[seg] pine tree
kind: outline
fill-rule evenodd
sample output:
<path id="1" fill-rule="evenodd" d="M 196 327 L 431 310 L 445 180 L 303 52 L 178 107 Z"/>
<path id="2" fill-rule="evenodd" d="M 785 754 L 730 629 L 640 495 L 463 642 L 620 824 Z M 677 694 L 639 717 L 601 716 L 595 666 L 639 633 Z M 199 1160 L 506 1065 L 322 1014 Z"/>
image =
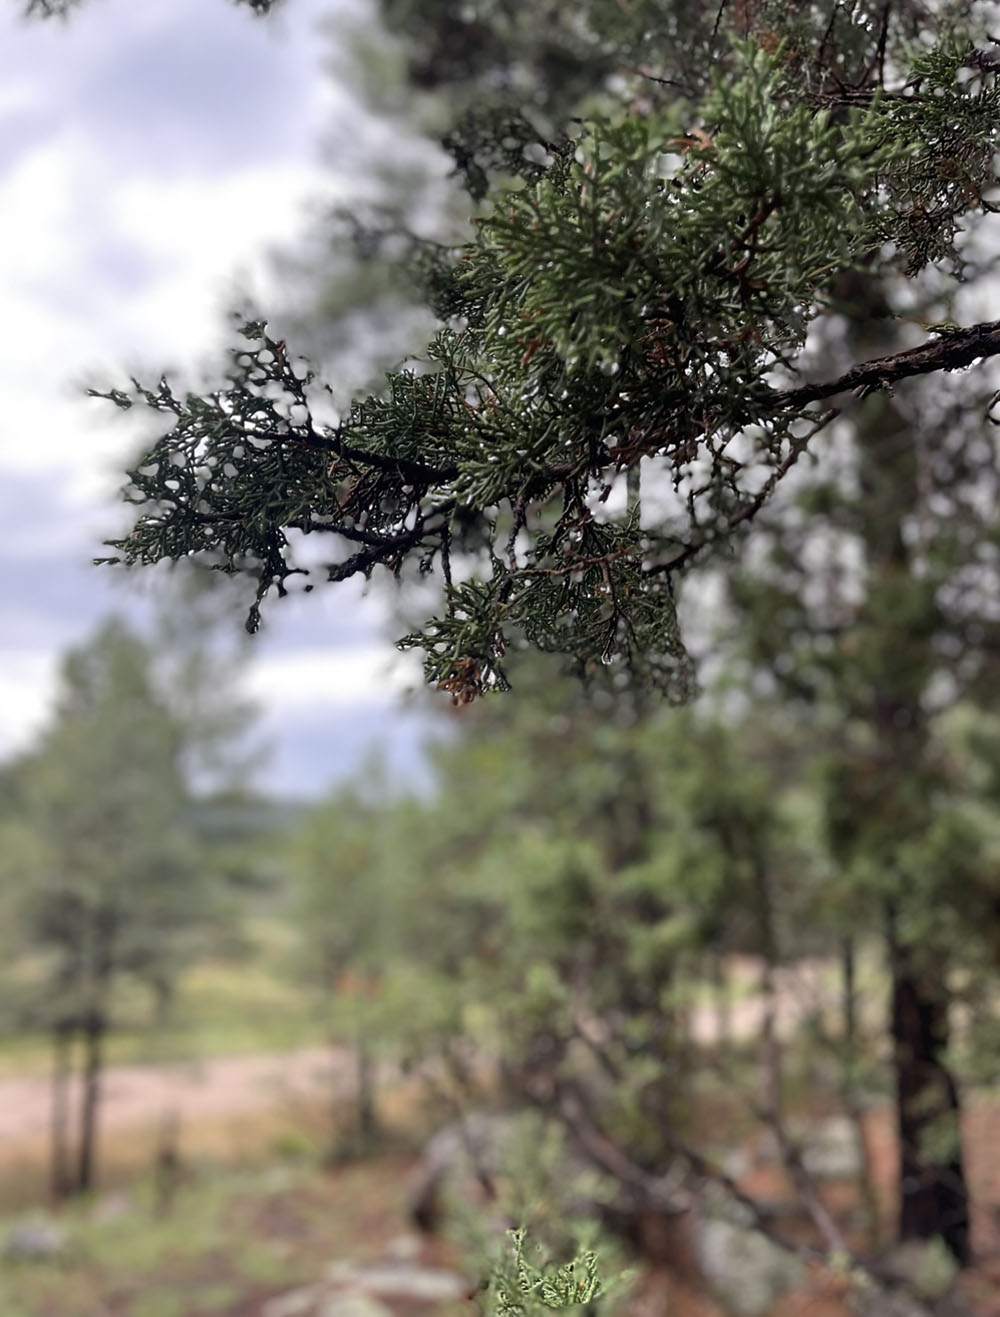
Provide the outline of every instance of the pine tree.
<path id="1" fill-rule="evenodd" d="M 869 398 L 839 430 L 837 454 L 798 472 L 798 486 L 764 515 L 757 529 L 755 567 L 729 576 L 742 645 L 754 675 L 779 691 L 823 763 L 826 834 L 835 887 L 864 914 L 854 928 L 881 929 L 891 985 L 888 1019 L 893 1051 L 901 1157 L 899 1179 L 900 1233 L 905 1239 L 942 1235 L 961 1262 L 969 1259 L 969 1204 L 961 1150 L 959 1090 L 949 1052 L 952 969 L 975 958 L 982 935 L 990 936 L 993 871 L 985 831 L 969 818 L 962 801 L 969 791 L 966 775 L 957 773 L 949 720 L 956 705 L 991 706 L 996 644 L 981 605 L 994 577 L 988 547 L 996 536 L 997 451 L 983 439 L 977 411 L 967 414 L 971 390 L 939 382 L 934 394 L 927 386 Z M 899 334 L 878 287 L 853 280 L 849 338 L 859 348 L 883 348 Z"/>
<path id="2" fill-rule="evenodd" d="M 28 839 L 11 876 L 16 897 L 15 924 L 27 944 L 43 954 L 46 972 L 30 1011 L 51 1033 L 54 1047 L 52 1185 L 55 1195 L 91 1189 L 95 1178 L 101 1080 L 107 1036 L 113 1027 L 113 996 L 123 977 L 132 977 L 152 987 L 173 977 L 189 929 L 204 915 L 203 868 L 185 820 L 187 792 L 182 772 L 183 732 L 178 721 L 154 687 L 151 652 L 119 622 L 111 621 L 90 642 L 65 657 L 58 711 L 38 747 L 16 770 L 21 799 L 20 824 Z M 78 1148 L 71 1166 L 67 1118 L 74 1045 L 78 1042 L 82 1053 Z"/>
<path id="3" fill-rule="evenodd" d="M 283 871 L 296 890 L 296 914 L 303 941 L 298 973 L 316 995 L 336 1043 L 349 1042 L 355 1056 L 357 1105 L 353 1149 L 364 1156 L 375 1151 L 379 1134 L 376 1095 L 376 1052 L 381 1014 L 385 1013 L 382 979 L 394 953 L 385 947 L 386 905 L 401 904 L 395 891 L 382 891 L 380 864 L 388 806 L 377 807 L 360 792 L 347 789 L 316 808 L 296 830 L 284 858 Z M 331 1159 L 343 1155 L 342 1095 L 337 1084 L 332 1085 L 333 1135 L 330 1146 Z M 379 796 L 386 794 L 376 775 L 371 784 Z"/>
<path id="4" fill-rule="evenodd" d="M 959 294 L 966 309 L 989 273 L 976 242 L 995 207 L 1000 51 L 986 30 L 988 5 L 797 3 L 787 0 L 654 0 L 626 5 L 583 4 L 569 23 L 536 5 L 389 2 L 385 9 L 414 40 L 410 74 L 424 87 L 459 86 L 463 111 L 445 138 L 474 211 L 474 237 L 454 250 L 417 242 L 409 249 L 440 327 L 421 362 L 389 374 L 383 391 L 357 400 L 335 423 L 323 422 L 323 384 L 262 321 L 244 322 L 220 387 L 204 395 L 176 393 L 168 380 L 94 392 L 125 409 L 139 402 L 168 420 L 128 476 L 136 526 L 115 545 L 118 560 L 139 564 L 191 556 L 254 582 L 248 626 L 256 630 L 265 599 L 312 583 L 294 555 L 301 534 L 328 537 L 327 580 L 433 574 L 441 585 L 438 613 L 399 643 L 424 650 L 427 677 L 461 703 L 508 684 L 505 651 L 524 644 L 564 654 L 585 674 L 607 664 L 673 701 L 690 697 L 695 679 L 676 604 L 695 567 L 732 558 L 754 565 L 752 527 L 803 459 L 832 452 L 845 425 L 874 420 L 856 513 L 874 578 L 873 618 L 894 616 L 864 651 L 868 728 L 881 748 L 868 765 L 885 791 L 831 793 L 851 818 L 841 853 L 881 854 L 895 868 L 936 788 L 923 753 L 930 649 L 911 654 L 921 626 L 936 634 L 936 600 L 908 543 L 917 444 L 933 444 L 930 462 L 953 463 L 948 427 L 911 428 L 894 448 L 893 390 L 906 399 L 907 381 L 963 370 L 1000 353 L 1000 321 L 957 324 L 949 307 Z M 975 608 L 992 580 L 991 536 L 957 500 L 944 515 L 967 570 L 959 586 L 973 605 L 961 640 L 992 633 Z M 963 376 L 953 406 L 991 456 L 994 396 L 985 369 Z M 914 987 L 914 940 L 885 908 L 898 989 Z M 878 351 L 838 331 L 857 308 L 888 331 Z M 917 1016 L 927 1008 L 934 1065 L 942 1053 L 938 983 L 918 993 Z M 798 677 L 795 633 L 781 627 L 776 662 Z M 932 1234 L 919 1193 L 903 1233 Z M 884 802 L 897 804 L 895 832 L 875 825 Z M 961 1202 L 949 1242 L 963 1255 Z M 913 1103 L 946 1081 L 935 1067 Z M 910 667 L 893 660 L 899 645 L 913 657 Z"/>
<path id="5" fill-rule="evenodd" d="M 163 1025 L 179 973 L 224 911 L 219 890 L 236 858 L 212 825 L 221 800 L 196 791 L 232 784 L 248 715 L 247 707 L 225 691 L 233 671 L 205 647 L 206 623 L 195 640 L 173 636 L 165 619 L 147 643 L 117 619 L 110 619 L 86 642 L 63 657 L 56 708 L 35 747 L 5 770 L 5 806 L 0 818 L 3 835 L 3 905 L 13 972 L 5 983 L 7 1027 L 32 1027 L 50 1034 L 53 1050 L 52 1190 L 55 1197 L 91 1188 L 96 1177 L 102 1078 L 109 1037 L 143 1000 L 154 1028 Z M 205 602 L 190 590 L 181 595 L 188 608 L 200 609 Z M 80 1116 L 72 1120 L 70 1107 L 78 1090 Z M 228 802 L 239 807 L 239 797 L 231 790 Z"/>
<path id="6" fill-rule="evenodd" d="M 329 581 L 415 567 L 442 581 L 440 613 L 400 643 L 424 650 L 428 678 L 462 701 L 507 684 L 503 652 L 521 641 L 566 654 L 582 668 L 600 662 L 629 665 L 671 699 L 690 695 L 693 674 L 676 619 L 676 595 L 685 569 L 720 545 L 733 545 L 798 459 L 857 398 L 915 376 L 963 368 L 1000 351 L 996 323 L 932 328 L 915 346 L 832 370 L 818 370 L 805 341 L 833 321 L 838 280 L 847 269 L 898 288 L 897 305 L 934 279 L 952 285 L 975 276 L 964 241 L 970 220 L 990 210 L 998 100 L 995 57 L 963 6 L 942 6 L 935 45 L 913 41 L 923 10 L 916 4 L 875 15 L 836 5 L 761 4 L 723 7 L 717 25 L 696 22 L 670 45 L 670 6 L 661 6 L 615 112 L 541 133 L 527 106 L 455 129 L 449 141 L 473 197 L 483 197 L 472 241 L 456 251 L 422 248 L 428 295 L 441 324 L 422 364 L 389 374 L 383 393 L 356 400 L 335 425 L 320 421 L 320 382 L 261 321 L 243 324 L 221 386 L 204 396 L 175 394 L 168 380 L 102 394 L 123 408 L 141 402 L 170 421 L 129 475 L 136 527 L 116 544 L 120 560 L 142 563 L 192 555 L 256 581 L 248 625 L 256 629 L 263 600 L 299 584 L 294 544 L 301 533 L 330 540 Z M 602 50 L 636 54 L 617 30 L 607 35 L 592 21 L 591 40 Z M 689 95 L 676 86 L 679 59 L 700 71 Z M 630 474 L 639 497 L 623 497 Z"/>

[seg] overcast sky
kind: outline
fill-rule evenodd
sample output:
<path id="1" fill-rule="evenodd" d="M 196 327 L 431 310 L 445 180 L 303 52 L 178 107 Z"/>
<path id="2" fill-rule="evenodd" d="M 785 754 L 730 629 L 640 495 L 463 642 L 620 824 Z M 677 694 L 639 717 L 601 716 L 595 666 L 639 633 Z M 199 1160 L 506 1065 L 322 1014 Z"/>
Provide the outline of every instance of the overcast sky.
<path id="1" fill-rule="evenodd" d="M 278 17 L 263 21 L 222 0 L 92 0 L 69 22 L 23 23 L 17 0 L 0 0 L 0 711 L 0 758 L 27 746 L 48 715 L 60 652 L 83 639 L 109 610 L 142 612 L 114 570 L 89 565 L 122 517 L 114 496 L 136 433 L 105 405 L 82 398 L 82 381 L 115 382 L 126 370 L 170 366 L 193 371 L 221 342 L 224 310 L 236 288 L 251 288 L 267 306 L 269 246 L 290 244 L 306 222 L 308 204 L 349 196 L 351 176 L 320 150 L 320 141 L 354 143 L 368 130 L 358 106 L 323 70 L 330 43 L 316 31 L 320 16 L 332 16 L 334 30 L 356 14 L 361 0 L 289 0 Z M 245 680 L 266 708 L 265 733 L 275 750 L 261 783 L 283 793 L 319 792 L 380 741 L 403 772 L 417 772 L 417 719 L 397 712 L 394 693 L 412 680 L 393 658 L 377 604 L 340 587 L 272 607 Z"/>

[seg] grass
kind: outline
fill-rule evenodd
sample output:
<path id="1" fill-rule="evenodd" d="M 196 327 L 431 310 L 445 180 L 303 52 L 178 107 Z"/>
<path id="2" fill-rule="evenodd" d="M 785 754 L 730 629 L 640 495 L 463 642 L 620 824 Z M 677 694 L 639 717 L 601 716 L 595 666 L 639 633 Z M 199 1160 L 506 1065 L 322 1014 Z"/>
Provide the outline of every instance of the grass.
<path id="1" fill-rule="evenodd" d="M 300 1092 L 225 1114 L 193 1113 L 179 1127 L 177 1148 L 184 1167 L 196 1171 L 200 1167 L 255 1168 L 279 1158 L 291 1164 L 332 1155 L 348 1159 L 356 1153 L 356 1109 L 350 1096 L 333 1106 L 321 1085 L 314 1093 Z M 126 1190 L 148 1178 L 159 1157 L 162 1129 L 152 1114 L 147 1125 L 104 1127 L 99 1137 L 98 1179 L 102 1192 Z M 47 1130 L 0 1146 L 0 1215 L 46 1202 L 48 1193 L 49 1142 Z M 383 1086 L 378 1100 L 385 1128 L 384 1146 L 408 1154 L 419 1146 L 440 1120 L 440 1113 L 428 1101 L 426 1088 L 417 1076 L 398 1077 Z M 8 1316 L 0 1304 L 0 1317 Z"/>
<path id="2" fill-rule="evenodd" d="M 167 1213 L 158 1209 L 153 1184 L 148 1180 L 121 1194 L 62 1211 L 59 1220 L 71 1240 L 68 1256 L 59 1262 L 0 1262 L 0 1312 L 5 1317 L 215 1317 L 258 1310 L 274 1294 L 315 1281 L 327 1263 L 342 1257 L 374 1259 L 392 1238 L 407 1228 L 405 1209 L 407 1160 L 387 1156 L 330 1172 L 320 1169 L 315 1158 L 279 1161 L 240 1170 L 223 1171 L 207 1165 L 190 1173 Z M 0 1233 L 5 1233 L 13 1218 L 0 1219 Z"/>
<path id="3" fill-rule="evenodd" d="M 287 1051 L 328 1041 L 329 1029 L 306 986 L 295 980 L 293 931 L 272 922 L 257 921 L 248 928 L 246 951 L 238 957 L 203 961 L 189 966 L 179 977 L 167 1024 L 154 1028 L 149 994 L 135 984 L 122 983 L 113 1007 L 117 1026 L 107 1043 L 107 1064 L 161 1064 L 251 1053 Z M 45 1034 L 0 1034 L 0 1078 L 45 1075 L 51 1066 L 49 1042 Z"/>

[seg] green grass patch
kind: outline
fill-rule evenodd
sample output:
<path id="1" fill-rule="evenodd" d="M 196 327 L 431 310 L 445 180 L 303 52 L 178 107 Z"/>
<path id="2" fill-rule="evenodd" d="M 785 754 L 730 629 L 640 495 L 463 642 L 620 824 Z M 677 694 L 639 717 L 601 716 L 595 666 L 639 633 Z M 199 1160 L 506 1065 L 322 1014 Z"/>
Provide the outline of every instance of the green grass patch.
<path id="1" fill-rule="evenodd" d="M 168 1213 L 159 1209 L 151 1182 L 136 1185 L 128 1192 L 64 1210 L 57 1218 L 71 1240 L 66 1257 L 48 1262 L 0 1261 L 0 1312 L 5 1317 L 197 1317 L 258 1309 L 269 1296 L 316 1280 L 327 1263 L 343 1257 L 370 1259 L 405 1227 L 406 1165 L 397 1158 L 383 1158 L 329 1172 L 312 1162 L 278 1163 L 236 1172 L 203 1167 L 179 1189 Z M 1 1240 L 17 1218 L 0 1219 Z"/>
<path id="2" fill-rule="evenodd" d="M 287 929 L 258 921 L 248 929 L 244 953 L 235 958 L 206 960 L 189 966 L 179 978 L 167 1020 L 157 1025 L 151 999 L 146 990 L 128 981 L 121 983 L 113 1004 L 115 1027 L 107 1046 L 107 1064 L 161 1064 L 259 1052 L 285 1051 L 328 1041 L 328 1024 L 318 1013 L 316 1000 L 293 976 L 295 943 Z M 51 1064 L 49 1040 L 43 1033 L 0 1033 L 0 1078 L 46 1074 Z"/>

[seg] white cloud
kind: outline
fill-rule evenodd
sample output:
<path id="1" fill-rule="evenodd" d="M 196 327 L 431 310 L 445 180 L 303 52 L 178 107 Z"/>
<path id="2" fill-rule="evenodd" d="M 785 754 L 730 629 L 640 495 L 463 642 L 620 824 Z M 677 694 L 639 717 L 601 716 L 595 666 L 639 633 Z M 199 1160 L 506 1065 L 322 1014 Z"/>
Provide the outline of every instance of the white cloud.
<path id="1" fill-rule="evenodd" d="M 126 241 L 139 245 L 163 271 L 163 277 L 149 283 L 122 307 L 122 322 L 131 341 L 157 351 L 181 350 L 191 365 L 217 340 L 227 301 L 238 291 L 249 291 L 265 306 L 274 283 L 264 255 L 268 246 L 291 238 L 301 228 L 307 199 L 330 190 L 328 177 L 315 167 L 294 162 L 282 166 L 266 165 L 245 168 L 214 180 L 157 181 L 146 176 L 125 182 L 116 190 L 114 212 L 119 232 Z"/>
<path id="2" fill-rule="evenodd" d="M 409 654 L 399 654 L 377 645 L 362 645 L 338 650 L 311 650 L 272 655 L 258 660 L 249 671 L 246 686 L 248 694 L 267 708 L 273 717 L 293 716 L 311 711 L 320 719 L 337 710 L 389 704 L 421 682 L 420 664 Z"/>
<path id="3" fill-rule="evenodd" d="M 90 163 L 71 134 L 27 157 L 0 187 L 0 208 L 7 229 L 0 267 L 4 296 L 0 325 L 0 387 L 6 403 L 0 430 L 0 464 L 22 471 L 44 469 L 86 477 L 134 446 L 134 428 L 108 425 L 98 439 L 79 390 L 83 378 L 121 379 L 123 354 L 135 363 L 169 360 L 192 370 L 219 338 L 225 299 L 234 291 L 234 271 L 241 270 L 248 288 L 266 300 L 268 280 L 264 255 L 267 244 L 290 236 L 300 224 L 306 199 L 323 190 L 324 178 L 316 168 L 302 162 L 248 167 L 214 180 L 103 177 L 99 163 Z M 108 250 L 122 252 L 146 273 L 133 288 L 98 277 L 89 250 L 95 230 L 105 233 Z"/>
<path id="4" fill-rule="evenodd" d="M 4 242 L 0 250 L 0 391 L 5 403 L 0 439 L 0 467 L 88 475 L 131 449 L 130 431 L 115 426 L 98 442 L 73 389 L 88 374 L 120 375 L 122 359 L 194 366 L 222 330 L 221 312 L 237 269 L 261 295 L 266 295 L 265 248 L 294 237 L 307 199 L 329 191 L 329 178 L 316 163 L 315 139 L 322 116 L 351 114 L 348 100 L 331 89 L 321 70 L 322 44 L 314 35 L 318 0 L 303 1 L 281 25 L 260 24 L 222 2 L 141 5 L 115 0 L 87 7 L 68 24 L 16 25 L 9 9 L 0 14 L 0 125 L 8 121 L 7 171 L 0 176 Z M 198 169 L 199 148 L 214 143 L 222 154 L 210 170 Z M 37 111 L 36 133 L 20 133 L 18 116 Z M 169 155 L 154 149 L 164 132 L 175 135 Z M 263 141 L 256 115 L 273 124 L 272 140 Z M 113 109 L 116 137 L 109 142 L 107 117 Z M 107 479 L 98 479 L 92 493 L 107 493 Z"/>
<path id="5" fill-rule="evenodd" d="M 36 651 L 17 654 L 6 654 L 0 672 L 0 755 L 5 757 L 26 749 L 43 726 L 48 716 L 55 685 L 58 658 L 53 652 Z"/>
<path id="6" fill-rule="evenodd" d="M 191 377 L 224 336 L 223 311 L 237 289 L 252 291 L 265 303 L 272 285 L 265 254 L 271 244 L 293 245 L 308 203 L 339 186 L 317 163 L 320 126 L 336 121 L 338 134 L 351 143 L 352 102 L 322 72 L 326 45 L 315 36 L 315 17 L 331 7 L 322 0 L 296 0 L 277 25 L 260 24 L 222 0 L 95 0 L 69 23 L 20 26 L 0 0 L 0 316 L 0 491 L 15 514 L 2 549 L 18 575 L 16 589 L 0 602 L 0 755 L 26 746 L 51 708 L 60 648 L 80 641 L 113 596 L 105 578 L 80 568 L 119 523 L 120 511 L 111 500 L 124 464 L 151 420 L 82 398 L 82 383 L 116 384 L 124 374 L 172 366 Z M 416 665 L 369 640 L 384 609 L 341 589 L 335 613 L 321 606 L 318 593 L 306 605 L 273 609 L 246 679 L 270 714 L 279 742 L 283 726 L 298 727 L 307 757 L 317 758 L 325 719 L 354 728 L 341 755 L 355 755 L 368 715 L 385 731 L 393 695 L 419 680 Z M 334 770 L 339 749 L 333 738 L 322 776 Z M 279 743 L 285 763 L 297 758 Z"/>

